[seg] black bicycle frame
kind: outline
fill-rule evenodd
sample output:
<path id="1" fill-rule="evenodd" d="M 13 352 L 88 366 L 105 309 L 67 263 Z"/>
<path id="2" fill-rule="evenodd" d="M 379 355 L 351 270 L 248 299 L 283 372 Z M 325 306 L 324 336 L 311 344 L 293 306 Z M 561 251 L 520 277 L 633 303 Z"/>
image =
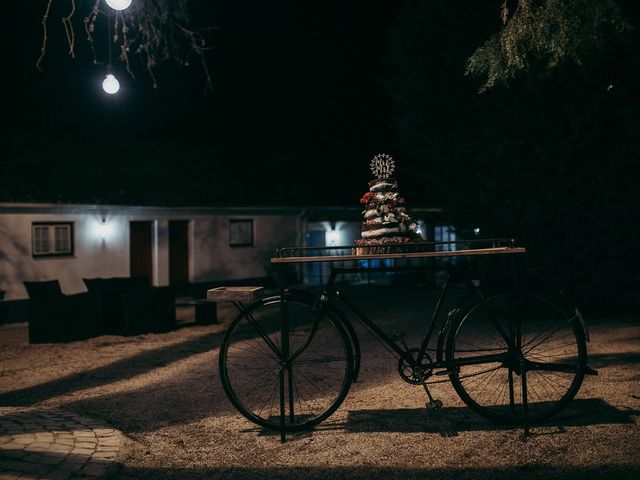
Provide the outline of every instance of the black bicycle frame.
<path id="1" fill-rule="evenodd" d="M 444 302 L 446 295 L 450 288 L 452 273 L 451 269 L 447 269 L 447 274 L 434 309 L 430 322 L 423 338 L 416 358 L 409 354 L 409 349 L 401 347 L 340 291 L 335 284 L 337 276 L 352 273 L 377 272 L 412 271 L 426 271 L 435 269 L 430 266 L 402 266 L 400 267 L 373 267 L 333 268 L 327 282 L 323 287 L 318 297 L 319 304 L 329 301 L 329 297 L 333 295 L 339 303 L 349 311 L 379 340 L 401 358 L 407 360 L 411 366 L 420 366 L 425 369 L 442 368 L 450 369 L 459 366 L 486 363 L 492 361 L 502 361 L 506 359 L 506 354 L 484 355 L 451 361 L 445 361 L 444 356 L 444 344 L 450 324 L 453 320 L 453 316 L 449 316 L 443 323 L 438 332 L 436 347 L 436 361 L 422 364 L 434 333 Z M 483 295 L 470 279 L 465 279 L 464 283 L 471 293 L 460 302 L 465 305 L 471 297 L 482 301 Z M 510 345 L 511 341 L 507 335 L 495 321 L 494 323 L 501 335 Z"/>
<path id="2" fill-rule="evenodd" d="M 419 371 L 431 370 L 435 368 L 445 368 L 445 373 L 452 371 L 458 366 L 480 364 L 491 362 L 506 362 L 510 354 L 482 355 L 453 360 L 444 359 L 445 342 L 449 327 L 456 317 L 450 313 L 439 330 L 436 346 L 436 360 L 422 363 L 429 350 L 428 346 L 435 332 L 438 319 L 441 313 L 446 295 L 450 288 L 453 266 L 411 266 L 405 265 L 390 267 L 370 267 L 332 268 L 329 279 L 317 297 L 316 304 L 320 307 L 328 302 L 331 295 L 350 312 L 390 351 Z M 429 324 L 415 359 L 406 343 L 402 348 L 353 303 L 340 292 L 335 283 L 338 275 L 353 273 L 408 271 L 425 271 L 439 269 L 446 268 L 447 274 Z M 284 420 L 285 416 L 285 405 L 288 404 L 290 417 L 294 419 L 293 390 L 289 387 L 288 396 L 285 387 L 285 374 L 289 377 L 287 381 L 291 386 L 291 369 L 287 367 L 292 355 L 289 349 L 289 314 L 287 298 L 287 284 L 286 263 L 281 263 L 279 270 L 279 283 L 281 291 L 281 366 L 279 374 L 280 392 L 281 441 L 285 440 Z M 473 299 L 482 301 L 484 297 L 481 292 L 469 278 L 463 278 L 464 282 L 471 294 L 463 302 L 450 311 L 454 313 Z M 277 258 L 286 258 L 315 251 L 317 248 L 305 247 L 284 248 L 277 251 Z M 514 239 L 491 239 L 465 242 L 475 245 L 488 242 L 492 248 L 503 246 L 514 248 Z M 450 244 L 458 242 L 425 242 L 420 244 L 405 246 L 415 251 L 435 251 L 438 244 Z M 494 320 L 496 329 L 505 340 L 511 352 L 513 345 L 512 337 L 502 330 L 499 324 Z M 344 322 L 353 342 L 358 346 L 358 341 L 349 319 L 345 317 Z M 346 247 L 326 247 L 322 250 L 339 252 Z M 517 272 L 514 272 L 514 284 L 517 285 Z M 511 265 L 517 269 L 515 261 Z"/>

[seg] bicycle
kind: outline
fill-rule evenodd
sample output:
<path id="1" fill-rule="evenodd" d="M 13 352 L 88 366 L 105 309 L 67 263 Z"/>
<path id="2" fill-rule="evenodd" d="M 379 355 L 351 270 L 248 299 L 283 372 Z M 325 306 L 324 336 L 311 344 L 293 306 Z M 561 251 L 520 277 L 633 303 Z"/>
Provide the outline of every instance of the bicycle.
<path id="1" fill-rule="evenodd" d="M 451 287 L 452 269 L 448 271 L 420 346 L 409 348 L 401 334 L 389 336 L 340 291 L 335 281 L 338 275 L 368 271 L 394 271 L 425 267 L 333 268 L 329 279 L 318 294 L 287 289 L 283 280 L 280 294 L 261 299 L 248 306 L 238 305 L 240 312 L 228 328 L 220 349 L 219 366 L 223 389 L 236 409 L 249 420 L 265 428 L 279 430 L 284 441 L 285 433 L 311 428 L 326 419 L 338 409 L 359 374 L 361 353 L 358 337 L 349 317 L 354 317 L 379 339 L 396 358 L 400 377 L 408 383 L 422 386 L 428 398 L 427 408 L 440 408 L 443 402 L 433 398 L 428 385 L 449 380 L 460 397 L 474 412 L 500 424 L 522 425 L 528 435 L 529 425 L 545 421 L 562 410 L 577 393 L 586 374 L 597 374 L 587 363 L 588 330 L 578 309 L 565 297 L 552 298 L 546 294 L 521 289 L 515 268 L 513 287 L 492 293 L 484 291 L 470 278 L 462 278 L 468 294 L 441 319 L 444 300 Z M 351 247 L 316 249 L 295 248 L 281 249 L 272 261 L 282 266 L 283 279 L 286 264 L 319 261 L 422 258 L 479 255 L 518 255 L 526 251 L 516 246 L 513 240 L 491 239 L 466 243 L 473 247 L 490 241 L 490 247 L 439 251 L 437 246 L 454 242 L 427 242 L 401 249 L 355 255 L 334 255 L 342 249 L 351 252 Z M 435 348 L 428 348 L 437 329 Z"/>

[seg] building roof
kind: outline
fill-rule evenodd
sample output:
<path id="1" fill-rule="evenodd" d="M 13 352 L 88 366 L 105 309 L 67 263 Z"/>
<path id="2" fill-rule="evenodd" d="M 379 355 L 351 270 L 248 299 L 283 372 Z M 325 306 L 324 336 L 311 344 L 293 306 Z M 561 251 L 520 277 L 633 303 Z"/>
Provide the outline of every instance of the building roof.
<path id="1" fill-rule="evenodd" d="M 305 209 L 298 207 L 276 206 L 249 206 L 227 207 L 215 207 L 147 206 L 96 204 L 48 203 L 41 203 L 31 202 L 29 203 L 0 203 L 0 214 L 16 213 L 21 214 L 90 214 L 108 212 L 113 213 L 140 214 L 144 215 L 165 214 L 169 213 L 187 215 L 301 215 Z"/>
<path id="2" fill-rule="evenodd" d="M 303 215 L 310 221 L 360 221 L 362 217 L 362 208 L 350 206 L 311 206 L 303 207 L 281 206 L 236 206 L 214 207 L 192 206 L 193 207 L 115 205 L 103 204 L 47 203 L 28 202 L 23 203 L 0 202 L 0 214 L 84 214 L 119 213 L 133 215 L 164 215 L 168 214 L 196 216 L 221 215 Z M 443 211 L 438 208 L 431 208 L 417 207 L 409 210 L 416 216 L 431 216 L 439 214 Z"/>

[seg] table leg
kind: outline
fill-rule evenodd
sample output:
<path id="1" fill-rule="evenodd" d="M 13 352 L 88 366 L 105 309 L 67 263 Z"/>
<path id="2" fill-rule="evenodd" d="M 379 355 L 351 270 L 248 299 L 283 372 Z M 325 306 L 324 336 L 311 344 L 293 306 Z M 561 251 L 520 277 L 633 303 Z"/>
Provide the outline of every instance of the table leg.
<path id="1" fill-rule="evenodd" d="M 526 370 L 525 360 L 522 354 L 522 327 L 519 315 L 521 307 L 520 303 L 521 301 L 520 266 L 515 255 L 511 255 L 510 258 L 513 275 L 513 289 L 515 294 L 514 299 L 510 308 L 513 328 L 515 335 L 515 346 L 520 357 L 520 366 L 521 388 L 523 416 L 523 426 L 525 438 L 529 436 L 528 401 Z"/>
<path id="2" fill-rule="evenodd" d="M 527 388 L 527 380 L 526 376 L 525 363 L 523 359 L 521 362 L 521 371 L 522 393 L 523 417 L 524 436 L 527 437 L 529 436 L 528 407 Z"/>
<path id="3" fill-rule="evenodd" d="M 282 443 L 286 440 L 285 427 L 286 416 L 285 407 L 286 402 L 285 395 L 285 380 L 284 369 L 287 368 L 286 364 L 289 354 L 289 314 L 287 302 L 285 296 L 287 290 L 286 265 L 282 264 L 279 270 L 281 298 L 280 306 L 281 310 L 281 344 L 282 350 L 281 355 L 280 378 L 280 416 L 281 438 Z M 291 393 L 292 386 L 289 383 L 289 389 Z"/>

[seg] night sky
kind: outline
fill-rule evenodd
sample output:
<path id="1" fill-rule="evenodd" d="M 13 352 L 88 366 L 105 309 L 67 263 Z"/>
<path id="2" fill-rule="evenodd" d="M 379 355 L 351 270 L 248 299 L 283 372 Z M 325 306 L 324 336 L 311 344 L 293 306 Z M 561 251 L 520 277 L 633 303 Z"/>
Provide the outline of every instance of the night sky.
<path id="1" fill-rule="evenodd" d="M 66 40 L 60 19 L 67 7 L 66 2 L 56 1 L 49 20 L 49 45 L 41 73 L 34 69 L 42 37 L 40 21 L 46 1 L 20 2 L 9 28 L 13 29 L 12 47 L 5 62 L 12 73 L 8 79 L 8 112 L 12 120 L 6 140 L 9 152 L 5 158 L 5 200 L 36 200 L 132 203 L 217 204 L 249 203 L 270 204 L 356 204 L 369 179 L 368 162 L 378 152 L 393 153 L 389 100 L 382 85 L 388 68 L 384 63 L 389 28 L 401 3 L 338 0 L 319 3 L 290 1 L 224 0 L 194 3 L 194 27 L 214 26 L 207 37 L 213 49 L 206 56 L 215 90 L 205 95 L 205 75 L 197 61 L 184 68 L 169 61 L 157 67 L 157 90 L 139 64 L 134 64 L 135 81 L 114 61 L 123 90 L 115 97 L 107 97 L 99 88 L 106 67 L 93 64 L 81 24 L 76 17 L 77 54 L 75 61 L 66 55 Z M 98 31 L 95 44 L 104 58 L 105 48 Z M 56 184 L 40 181 L 44 176 L 56 179 Z"/>
<path id="2" fill-rule="evenodd" d="M 106 66 L 93 64 L 82 27 L 82 15 L 76 16 L 76 60 L 69 58 L 61 18 L 68 10 L 68 2 L 56 0 L 49 20 L 49 45 L 41 73 L 34 69 L 43 35 L 40 22 L 46 1 L 10 2 L 4 54 L 5 116 L 10 123 L 3 133 L 1 200 L 184 205 L 356 205 L 370 178 L 368 163 L 375 153 L 386 152 L 397 158 L 400 187 L 412 204 L 441 207 L 442 201 L 424 181 L 442 173 L 432 169 L 428 162 L 446 163 L 450 145 L 440 146 L 436 142 L 454 130 L 464 139 L 500 123 L 505 110 L 519 103 L 517 89 L 484 95 L 497 103 L 477 103 L 478 81 L 463 76 L 465 59 L 492 33 L 499 29 L 499 1 L 433 2 L 433 20 L 426 24 L 424 43 L 408 46 L 427 58 L 426 75 L 430 96 L 421 107 L 434 140 L 426 153 L 404 155 L 411 148 L 396 128 L 404 119 L 405 111 L 393 105 L 390 81 L 396 71 L 388 61 L 392 27 L 404 7 L 421 2 L 370 2 L 363 0 L 339 0 L 320 2 L 241 0 L 193 0 L 193 28 L 214 27 L 206 37 L 213 48 L 206 56 L 215 90 L 205 95 L 205 77 L 197 60 L 185 68 L 168 61 L 156 69 L 158 89 L 134 60 L 135 81 L 114 61 L 123 90 L 115 97 L 107 97 L 99 88 Z M 550 97 L 541 118 L 548 117 L 556 106 L 570 125 L 574 106 Z M 95 35 L 99 57 L 106 58 L 106 34 L 103 30 Z M 608 80 L 604 75 L 601 84 L 584 86 L 589 95 L 600 95 Z M 633 1 L 621 1 L 626 13 L 632 10 Z M 91 2 L 84 0 L 78 4 L 83 14 Z M 470 150 L 468 160 L 473 162 L 477 154 Z M 459 168 L 451 167 L 452 177 L 460 173 Z"/>
<path id="3" fill-rule="evenodd" d="M 7 2 L 3 30 L 3 111 L 6 125 L 1 133 L 0 201 L 185 206 L 357 206 L 370 181 L 369 161 L 376 153 L 390 153 L 397 161 L 396 179 L 409 207 L 441 207 L 445 214 L 437 221 L 455 223 L 461 236 L 479 226 L 483 237 L 512 237 L 527 248 L 529 261 L 546 284 L 566 288 L 582 303 L 615 305 L 619 308 L 640 308 L 640 250 L 636 247 L 640 232 L 640 114 L 640 1 L 615 0 L 630 28 L 627 36 L 604 34 L 602 42 L 584 51 L 580 63 L 565 62 L 550 71 L 541 64 L 484 94 L 477 93 L 482 80 L 464 75 L 466 60 L 500 27 L 500 0 L 331 1 L 193 0 L 193 28 L 215 27 L 206 34 L 212 48 L 206 56 L 215 90 L 205 95 L 205 77 L 198 61 L 185 68 L 168 61 L 156 68 L 157 89 L 138 63 L 134 63 L 135 81 L 115 67 L 123 89 L 116 97 L 107 97 L 100 89 L 106 66 L 93 64 L 82 30 L 82 14 L 76 18 L 77 59 L 69 59 L 61 17 L 68 12 L 69 2 L 55 0 L 49 21 L 49 43 L 43 73 L 34 69 L 42 40 L 41 19 L 46 0 Z M 95 34 L 99 57 L 106 58 L 105 28 Z"/>

